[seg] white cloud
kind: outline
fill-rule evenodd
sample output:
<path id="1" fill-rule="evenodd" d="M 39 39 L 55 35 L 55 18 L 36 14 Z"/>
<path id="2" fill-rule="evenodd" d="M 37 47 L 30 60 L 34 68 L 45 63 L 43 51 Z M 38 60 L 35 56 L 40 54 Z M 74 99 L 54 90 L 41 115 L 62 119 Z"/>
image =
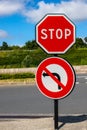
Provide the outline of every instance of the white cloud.
<path id="1" fill-rule="evenodd" d="M 65 1 L 61 0 L 61 3 L 45 3 L 45 2 L 40 0 L 37 4 L 36 7 L 32 8 L 34 7 L 29 8 L 28 9 L 28 4 L 29 6 L 30 7 L 30 5 L 33 5 L 28 3 L 30 2 L 34 2 L 34 0 L 0 0 L 0 16 L 9 15 L 16 13 L 19 13 L 26 17 L 26 19 L 30 22 L 35 22 L 35 23 L 39 21 L 45 14 L 50 13 L 64 13 L 70 18 L 73 20 L 82 20 L 87 19 L 87 0 L 75 0 Z"/>
<path id="2" fill-rule="evenodd" d="M 72 1 L 68 1 L 64 2 L 66 1 L 61 1 L 61 3 L 54 3 L 56 4 L 52 3 L 46 3 L 43 1 L 38 2 L 38 8 L 34 9 L 36 8 L 29 10 L 23 10 L 23 15 L 24 15 L 26 16 L 28 21 L 37 22 L 46 14 L 49 13 L 64 13 L 70 18 L 73 20 L 77 21 L 78 20 L 82 20 L 87 19 L 87 0 L 70 0 Z"/>
<path id="3" fill-rule="evenodd" d="M 8 37 L 8 33 L 5 31 L 0 29 L 0 38 L 4 38 Z"/>
<path id="4" fill-rule="evenodd" d="M 31 0 L 0 0 L 0 16 L 13 14 L 14 13 L 20 12 L 24 9 L 25 5 L 25 3 L 29 2 Z"/>

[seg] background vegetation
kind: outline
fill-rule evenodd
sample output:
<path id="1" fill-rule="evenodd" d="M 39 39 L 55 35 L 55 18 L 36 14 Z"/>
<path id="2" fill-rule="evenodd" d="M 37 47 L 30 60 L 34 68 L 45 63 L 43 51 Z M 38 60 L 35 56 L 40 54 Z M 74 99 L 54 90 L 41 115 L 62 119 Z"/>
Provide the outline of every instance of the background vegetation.
<path id="1" fill-rule="evenodd" d="M 2 43 L 2 46 L 0 46 L 0 68 L 15 68 L 32 67 L 37 67 L 41 61 L 48 57 L 52 56 L 54 55 L 49 55 L 44 52 L 37 44 L 34 40 L 33 41 L 29 41 L 25 43 L 25 45 L 21 47 L 19 46 L 10 46 L 5 42 Z M 78 38 L 77 37 L 76 42 L 73 46 L 73 47 L 68 50 L 67 53 L 66 53 L 62 55 L 58 55 L 63 58 L 64 58 L 69 61 L 72 65 L 87 65 L 87 46 L 86 41 L 87 43 L 87 37 L 85 37 L 84 40 L 80 38 Z"/>
<path id="2" fill-rule="evenodd" d="M 7 79 L 22 79 L 31 78 L 35 78 L 35 74 L 31 73 L 16 73 L 14 74 L 0 74 L 0 80 Z"/>

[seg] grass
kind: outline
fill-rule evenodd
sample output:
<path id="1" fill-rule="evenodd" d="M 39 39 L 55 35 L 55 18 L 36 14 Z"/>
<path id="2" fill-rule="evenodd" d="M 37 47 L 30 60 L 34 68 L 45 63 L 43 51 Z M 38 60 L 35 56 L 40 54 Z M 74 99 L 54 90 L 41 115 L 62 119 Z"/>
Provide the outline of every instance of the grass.
<path id="1" fill-rule="evenodd" d="M 6 85 L 26 85 L 24 84 L 29 85 L 35 84 L 35 78 L 27 78 L 25 79 L 10 79 L 0 80 L 0 86 L 4 85 L 8 86 Z"/>
<path id="2" fill-rule="evenodd" d="M 0 68 L 21 68 L 26 67 L 26 64 L 24 67 L 23 64 L 22 64 L 24 60 L 27 57 L 25 56 L 29 56 L 32 59 L 30 63 L 29 59 L 28 58 L 29 63 L 29 67 L 37 67 L 40 63 L 43 60 L 48 57 L 50 57 L 54 55 L 49 55 L 45 53 L 42 49 L 41 50 L 40 48 L 32 51 L 29 50 L 25 51 L 27 50 L 8 51 L 1 51 L 0 54 Z M 64 58 L 69 61 L 72 65 L 87 65 L 87 48 L 72 48 L 74 47 L 70 48 L 65 54 L 57 55 L 60 57 Z"/>
<path id="3" fill-rule="evenodd" d="M 31 78 L 35 78 L 35 74 L 31 73 L 16 73 L 12 74 L 8 73 L 10 74 L 0 74 L 0 80 L 11 79 L 26 79 L 29 78 L 27 79 Z"/>
<path id="4" fill-rule="evenodd" d="M 64 55 L 60 55 L 60 57 L 64 58 L 69 61 L 72 65 L 87 65 L 87 48 L 79 48 L 77 49 L 71 49 L 66 53 Z"/>
<path id="5" fill-rule="evenodd" d="M 26 84 L 35 84 L 35 74 L 31 73 L 16 73 L 14 74 L 0 74 L 0 85 L 15 85 L 13 84 L 17 85 L 15 84 L 19 85 L 17 84 L 23 84 L 21 85 Z"/>

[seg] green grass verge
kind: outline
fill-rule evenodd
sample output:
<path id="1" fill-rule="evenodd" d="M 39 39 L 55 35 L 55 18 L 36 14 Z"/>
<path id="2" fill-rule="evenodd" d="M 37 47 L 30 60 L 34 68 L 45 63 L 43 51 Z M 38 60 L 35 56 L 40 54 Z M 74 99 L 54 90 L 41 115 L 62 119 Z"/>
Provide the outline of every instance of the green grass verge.
<path id="1" fill-rule="evenodd" d="M 0 80 L 0 87 L 3 87 L 4 84 L 6 86 L 11 85 L 9 86 L 16 85 L 14 86 L 18 85 L 16 86 L 21 85 L 26 85 L 24 84 L 28 85 L 35 84 L 35 78 L 27 78 L 25 79 L 8 79 Z"/>
<path id="2" fill-rule="evenodd" d="M 35 74 L 31 73 L 16 73 L 14 74 L 0 74 L 0 80 L 11 79 L 22 79 L 31 78 L 35 78 Z"/>

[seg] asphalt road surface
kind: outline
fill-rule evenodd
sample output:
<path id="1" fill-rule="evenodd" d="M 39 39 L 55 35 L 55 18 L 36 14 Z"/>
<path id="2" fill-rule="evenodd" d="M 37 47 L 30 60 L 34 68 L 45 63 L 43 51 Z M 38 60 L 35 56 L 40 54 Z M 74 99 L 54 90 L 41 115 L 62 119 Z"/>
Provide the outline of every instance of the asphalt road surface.
<path id="1" fill-rule="evenodd" d="M 41 94 L 37 88 L 36 85 L 32 86 L 29 86 L 29 87 L 25 85 L 26 86 L 18 87 L 9 87 L 5 86 L 0 88 L 0 115 L 7 115 L 5 114 L 12 115 L 16 114 L 21 115 L 29 115 L 36 114 L 34 115 L 41 114 L 53 114 L 54 108 L 54 100 L 49 99 Z M 63 99 L 59 100 L 59 114 L 86 114 L 87 112 L 87 74 L 82 75 L 82 74 L 78 75 L 77 75 L 75 88 L 74 89 L 70 95 Z"/>

